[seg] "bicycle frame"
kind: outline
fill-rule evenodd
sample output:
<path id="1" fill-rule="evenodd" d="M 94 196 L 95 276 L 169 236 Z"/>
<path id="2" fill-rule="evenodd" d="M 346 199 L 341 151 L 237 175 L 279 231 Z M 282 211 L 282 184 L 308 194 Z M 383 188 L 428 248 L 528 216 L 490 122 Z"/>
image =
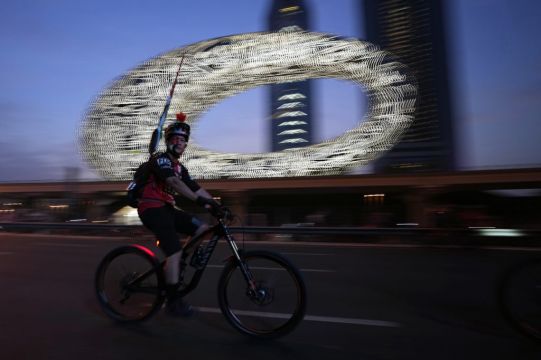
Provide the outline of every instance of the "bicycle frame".
<path id="1" fill-rule="evenodd" d="M 255 292 L 256 286 L 252 276 L 245 264 L 242 260 L 241 253 L 233 238 L 223 220 L 224 219 L 218 219 L 218 223 L 208 231 L 213 233 L 209 241 L 201 254 L 201 264 L 192 277 L 189 283 L 179 291 L 179 296 L 185 296 L 196 288 L 219 241 L 222 237 L 226 240 L 233 254 L 229 259 L 229 260 L 233 257 L 238 263 L 244 277 L 252 290 Z M 185 246 L 189 248 L 191 244 L 197 242 L 198 239 L 193 239 Z"/>
<path id="2" fill-rule="evenodd" d="M 226 240 L 233 254 L 227 261 L 231 261 L 233 257 L 237 262 L 242 273 L 253 293 L 256 294 L 256 285 L 252 275 L 246 265 L 242 260 L 241 251 L 236 244 L 226 225 L 222 219 L 218 219 L 217 224 L 212 227 L 206 232 L 197 237 L 190 240 L 185 248 L 189 248 L 199 241 L 200 237 L 212 231 L 212 236 L 207 244 L 204 248 L 201 254 L 201 263 L 196 270 L 187 286 L 180 288 L 178 294 L 181 298 L 194 290 L 197 286 L 217 245 L 218 241 L 222 238 Z M 145 290 L 137 285 L 157 270 L 163 272 L 163 267 L 166 260 L 162 260 L 159 269 L 151 269 L 147 271 L 131 281 L 127 285 L 127 289 L 136 292 L 150 292 L 153 290 Z M 188 266 L 184 261 L 183 267 Z M 195 252 L 190 255 L 195 256 Z"/>

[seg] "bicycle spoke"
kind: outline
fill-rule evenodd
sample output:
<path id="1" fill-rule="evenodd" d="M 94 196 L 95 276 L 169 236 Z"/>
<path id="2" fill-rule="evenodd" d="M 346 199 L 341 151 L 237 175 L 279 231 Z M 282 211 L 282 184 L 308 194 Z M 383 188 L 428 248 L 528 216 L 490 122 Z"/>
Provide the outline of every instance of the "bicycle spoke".
<path id="1" fill-rule="evenodd" d="M 108 315 L 119 321 L 139 321 L 146 318 L 155 311 L 163 299 L 161 294 L 159 277 L 147 255 L 143 254 L 131 247 L 125 247 L 105 258 L 98 270 L 96 277 L 96 289 L 100 303 Z"/>

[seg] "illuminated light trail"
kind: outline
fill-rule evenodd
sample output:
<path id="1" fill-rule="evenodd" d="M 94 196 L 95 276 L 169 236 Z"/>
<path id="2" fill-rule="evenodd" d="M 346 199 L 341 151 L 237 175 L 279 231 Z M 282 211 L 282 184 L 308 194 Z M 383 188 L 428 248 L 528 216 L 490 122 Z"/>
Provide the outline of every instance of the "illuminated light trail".
<path id="1" fill-rule="evenodd" d="M 366 164 L 391 148 L 412 121 L 416 96 L 415 80 L 409 75 L 406 67 L 375 45 L 355 39 L 346 39 L 327 34 L 296 31 L 286 31 L 275 33 L 249 33 L 204 41 L 171 51 L 151 59 L 122 76 L 102 92 L 91 105 L 85 115 L 79 136 L 81 151 L 84 157 L 99 174 L 110 180 L 128 180 L 137 166 L 148 158 L 147 150 L 150 137 L 160 115 L 169 87 L 173 81 L 181 56 L 186 54 L 178 84 L 178 90 L 173 99 L 165 126 L 172 122 L 176 113 L 181 111 L 187 114 L 189 124 L 194 127 L 205 112 L 222 100 L 258 86 L 317 78 L 334 78 L 352 81 L 365 89 L 369 102 L 369 109 L 358 126 L 333 139 L 318 144 L 276 152 L 247 154 L 214 152 L 204 148 L 192 141 L 183 156 L 183 161 L 195 178 L 246 178 L 336 175 Z M 223 41 L 224 45 L 210 47 Z"/>

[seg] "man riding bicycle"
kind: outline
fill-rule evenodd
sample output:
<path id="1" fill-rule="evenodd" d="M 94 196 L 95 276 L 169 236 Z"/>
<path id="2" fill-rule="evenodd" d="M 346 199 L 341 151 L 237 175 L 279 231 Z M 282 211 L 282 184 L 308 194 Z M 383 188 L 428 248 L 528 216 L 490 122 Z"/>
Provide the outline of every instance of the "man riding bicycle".
<path id="1" fill-rule="evenodd" d="M 185 150 L 190 137 L 190 126 L 185 122 L 186 116 L 181 113 L 176 115 L 178 121 L 168 126 L 165 131 L 166 152 L 153 155 L 149 161 L 150 174 L 138 204 L 138 213 L 143 225 L 155 234 L 159 242 L 159 246 L 166 255 L 166 261 L 164 269 L 166 284 L 167 310 L 173 316 L 190 316 L 193 312 L 192 307 L 184 302 L 177 294 L 179 283 L 179 264 L 181 259 L 185 259 L 196 246 L 184 250 L 178 238 L 177 233 L 185 234 L 193 238 L 198 236 L 209 229 L 208 225 L 193 215 L 175 207 L 175 195 L 179 194 L 193 201 L 211 211 L 220 211 L 220 206 L 207 191 L 191 178 L 186 168 L 178 160 Z"/>

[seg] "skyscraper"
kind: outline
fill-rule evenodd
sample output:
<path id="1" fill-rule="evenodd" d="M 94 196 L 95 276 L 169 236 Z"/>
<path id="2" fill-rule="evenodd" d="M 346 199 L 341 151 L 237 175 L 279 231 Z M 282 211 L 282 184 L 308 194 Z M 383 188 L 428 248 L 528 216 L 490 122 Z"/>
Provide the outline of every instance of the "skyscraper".
<path id="1" fill-rule="evenodd" d="M 275 84 L 270 86 L 271 97 L 270 106 L 271 151 L 277 151 L 310 145 L 313 141 L 312 129 L 311 92 L 311 80 L 306 81 Z M 297 31 L 308 30 L 309 26 L 307 10 L 303 0 L 273 0 L 269 17 L 269 31 Z"/>
<path id="2" fill-rule="evenodd" d="M 443 15 L 443 0 L 364 0 L 364 14 L 367 40 L 377 45 L 397 56 L 398 60 L 408 66 L 418 81 L 418 96 L 416 104 L 415 120 L 398 144 L 375 163 L 375 172 L 396 172 L 453 170 L 455 166 L 455 158 L 453 124 L 453 112 L 449 88 L 445 25 L 445 19 Z"/>

